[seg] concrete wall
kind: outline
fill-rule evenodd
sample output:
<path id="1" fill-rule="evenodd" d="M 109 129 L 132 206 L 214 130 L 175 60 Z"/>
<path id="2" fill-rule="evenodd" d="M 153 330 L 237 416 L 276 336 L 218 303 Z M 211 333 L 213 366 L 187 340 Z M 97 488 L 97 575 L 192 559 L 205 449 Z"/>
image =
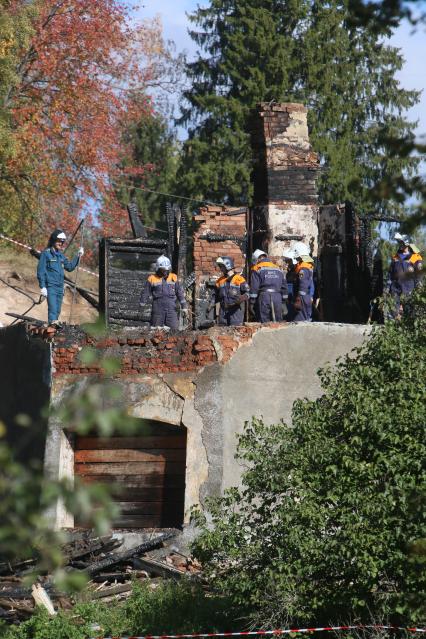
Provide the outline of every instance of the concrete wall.
<path id="1" fill-rule="evenodd" d="M 320 381 L 317 372 L 328 363 L 333 363 L 363 342 L 365 333 L 369 331 L 366 326 L 311 323 L 289 324 L 278 330 L 266 330 L 256 334 L 250 347 L 240 349 L 228 364 L 223 367 L 222 384 L 225 410 L 222 429 L 224 434 L 222 489 L 238 484 L 240 478 L 241 470 L 233 459 L 235 452 L 236 435 L 242 432 L 245 421 L 250 420 L 252 416 L 261 417 L 268 423 L 278 423 L 281 419 L 287 424 L 291 423 L 292 407 L 295 400 L 303 398 L 314 399 L 321 395 Z"/>
<path id="2" fill-rule="evenodd" d="M 220 494 L 227 487 L 240 484 L 241 470 L 234 458 L 238 433 L 242 432 L 245 421 L 256 415 L 271 423 L 282 420 L 289 425 L 294 400 L 305 397 L 312 399 L 319 396 L 321 391 L 317 374 L 318 369 L 344 355 L 362 343 L 370 329 L 362 325 L 314 324 L 285 324 L 259 327 L 250 339 L 244 339 L 232 353 L 225 356 L 221 349 L 226 350 L 226 338 L 215 329 L 206 332 L 203 339 L 214 344 L 216 359 L 194 369 L 179 372 L 124 376 L 116 380 L 122 390 L 122 403 L 132 415 L 187 427 L 188 436 L 185 504 L 186 522 L 192 505 L 203 504 L 206 497 Z M 62 431 L 62 425 L 52 420 L 46 450 L 46 470 L 50 476 L 73 476 L 72 449 Z M 52 397 L 53 403 L 61 403 L 69 393 L 79 393 L 90 382 L 91 376 L 86 374 L 62 374 L 53 378 Z M 51 513 L 52 520 L 57 526 L 72 525 L 69 517 L 58 504 L 56 511 Z"/>

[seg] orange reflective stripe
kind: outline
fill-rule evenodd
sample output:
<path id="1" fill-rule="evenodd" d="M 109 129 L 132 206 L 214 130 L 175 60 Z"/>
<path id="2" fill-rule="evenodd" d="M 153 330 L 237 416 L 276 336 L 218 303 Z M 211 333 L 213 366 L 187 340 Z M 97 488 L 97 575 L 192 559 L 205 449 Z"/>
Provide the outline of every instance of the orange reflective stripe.
<path id="1" fill-rule="evenodd" d="M 261 262 L 257 264 L 252 267 L 252 270 L 257 271 L 261 269 L 262 268 L 271 268 L 278 269 L 279 271 L 279 267 L 275 264 L 271 262 L 265 261 L 266 262 Z"/>
<path id="2" fill-rule="evenodd" d="M 160 277 L 155 274 L 151 274 L 148 278 L 149 283 L 150 283 L 154 285 L 159 284 L 163 281 L 166 281 L 168 283 L 173 283 L 177 281 L 177 275 L 173 273 L 170 273 L 167 278 L 168 279 L 164 280 L 164 278 Z"/>
<path id="3" fill-rule="evenodd" d="M 302 263 L 298 263 L 295 268 L 295 273 L 298 274 L 302 268 L 306 268 L 312 270 L 313 270 L 313 266 L 311 263 L 301 262 Z"/>

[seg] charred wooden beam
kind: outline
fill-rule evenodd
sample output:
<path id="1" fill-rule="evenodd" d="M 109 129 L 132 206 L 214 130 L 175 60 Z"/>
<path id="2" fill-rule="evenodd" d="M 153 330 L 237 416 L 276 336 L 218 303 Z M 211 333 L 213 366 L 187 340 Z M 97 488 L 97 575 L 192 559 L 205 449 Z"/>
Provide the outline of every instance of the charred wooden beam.
<path id="1" fill-rule="evenodd" d="M 187 235 L 188 231 L 187 216 L 187 209 L 186 207 L 182 209 L 181 214 L 179 236 L 178 256 L 177 273 L 180 280 L 184 279 L 186 275 L 187 248 L 188 240 Z"/>
<path id="2" fill-rule="evenodd" d="M 132 239 L 126 238 L 127 239 L 115 238 L 108 238 L 106 241 L 110 249 L 115 247 L 124 246 L 132 246 L 149 247 L 158 248 L 164 250 L 167 246 L 167 241 L 159 239 L 148 239 L 136 238 Z"/>
<path id="3" fill-rule="evenodd" d="M 289 241 L 294 240 L 301 241 L 303 240 L 305 236 L 303 235 L 282 234 L 277 234 L 279 235 L 275 235 L 275 239 L 279 241 Z"/>
<path id="4" fill-rule="evenodd" d="M 124 246 L 111 246 L 110 249 L 111 253 L 136 253 L 152 255 L 154 258 L 161 254 L 161 250 L 155 250 L 149 247 L 147 248 L 142 247 Z"/>
<path id="5" fill-rule="evenodd" d="M 139 212 L 137 204 L 135 201 L 131 201 L 127 207 L 128 212 L 131 226 L 132 228 L 133 234 L 135 238 L 146 238 L 147 234 L 146 230 L 139 216 Z"/>
<path id="6" fill-rule="evenodd" d="M 168 253 L 171 260 L 173 261 L 174 251 L 175 253 L 176 231 L 175 214 L 175 210 L 171 203 L 167 201 L 166 206 L 166 213 L 168 232 Z"/>
<path id="7" fill-rule="evenodd" d="M 247 235 L 242 236 L 230 235 L 226 235 L 210 233 L 206 233 L 205 235 L 200 236 L 199 240 L 205 240 L 209 242 L 217 242 L 232 241 L 236 243 L 241 249 L 245 254 L 246 250 L 247 240 Z"/>
<path id="8" fill-rule="evenodd" d="M 128 560 L 133 557 L 147 552 L 161 546 L 163 542 L 175 536 L 175 532 L 167 532 L 160 535 L 156 538 L 143 543 L 129 550 L 118 553 L 114 553 L 102 560 L 91 564 L 87 569 L 88 575 L 93 575 L 97 574 L 103 570 L 124 561 Z"/>
<path id="9" fill-rule="evenodd" d="M 14 318 L 33 323 L 40 326 L 44 325 L 46 323 L 42 320 L 38 319 L 25 315 L 21 315 L 16 313 L 10 312 L 5 312 L 5 314 Z"/>

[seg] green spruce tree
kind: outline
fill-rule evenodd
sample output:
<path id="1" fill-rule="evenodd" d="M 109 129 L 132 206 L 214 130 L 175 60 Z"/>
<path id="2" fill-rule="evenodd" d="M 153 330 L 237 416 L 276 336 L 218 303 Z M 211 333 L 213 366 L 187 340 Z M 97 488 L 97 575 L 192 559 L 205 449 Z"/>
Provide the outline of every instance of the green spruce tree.
<path id="1" fill-rule="evenodd" d="M 404 111 L 418 101 L 418 92 L 402 90 L 395 75 L 404 62 L 401 53 L 383 42 L 392 32 L 385 25 L 380 33 L 368 26 L 353 26 L 347 0 L 244 0 L 211 0 L 207 8 L 196 10 L 189 18 L 199 28 L 190 33 L 200 49 L 199 57 L 186 68 L 192 84 L 185 94 L 186 104 L 180 122 L 188 126 L 189 136 L 184 148 L 180 178 L 183 188 L 194 196 L 233 203 L 245 203 L 250 200 L 250 177 L 252 162 L 249 135 L 251 113 L 259 101 L 302 101 L 309 109 L 309 123 L 313 147 L 320 155 L 323 169 L 319 183 L 321 200 L 326 203 L 350 199 L 363 210 L 377 209 L 388 212 L 395 202 L 385 202 L 386 193 L 377 199 L 377 192 L 372 197 L 372 189 L 384 176 L 397 178 L 416 169 L 417 159 L 393 152 L 389 138 L 413 139 L 413 124 L 406 120 Z"/>

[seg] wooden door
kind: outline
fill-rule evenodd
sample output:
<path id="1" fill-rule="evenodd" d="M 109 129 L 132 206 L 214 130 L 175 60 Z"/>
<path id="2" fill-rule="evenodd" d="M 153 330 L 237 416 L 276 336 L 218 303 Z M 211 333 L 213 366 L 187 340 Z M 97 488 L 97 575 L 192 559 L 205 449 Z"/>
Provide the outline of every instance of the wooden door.
<path id="1" fill-rule="evenodd" d="M 115 528 L 152 528 L 179 527 L 183 525 L 185 482 L 186 450 L 186 429 L 155 422 L 148 435 L 125 437 L 121 436 L 117 437 L 77 436 L 75 443 L 75 474 L 87 483 L 97 482 L 107 484 L 112 488 L 114 501 L 119 505 L 121 513 L 119 517 L 113 524 Z"/>

